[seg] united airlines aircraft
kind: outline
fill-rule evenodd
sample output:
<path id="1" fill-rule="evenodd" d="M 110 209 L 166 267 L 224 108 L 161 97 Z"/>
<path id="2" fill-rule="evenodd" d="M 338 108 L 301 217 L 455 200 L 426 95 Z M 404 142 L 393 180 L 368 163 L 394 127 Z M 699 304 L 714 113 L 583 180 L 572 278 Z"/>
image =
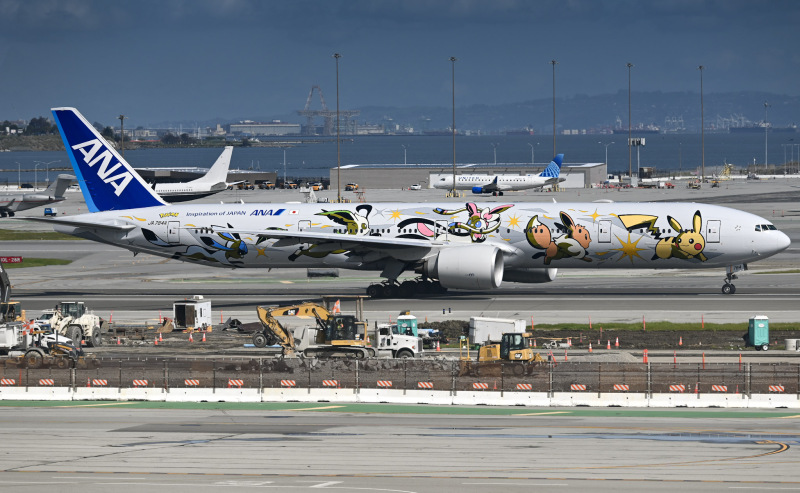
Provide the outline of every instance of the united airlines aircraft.
<path id="1" fill-rule="evenodd" d="M 371 296 L 405 296 L 448 289 L 485 290 L 499 287 L 502 282 L 536 283 L 554 281 L 558 269 L 632 269 L 719 268 L 727 271 L 722 291 L 733 294 L 735 274 L 750 264 L 787 249 L 791 240 L 765 218 L 721 206 L 692 203 L 455 203 L 290 204 L 191 204 L 171 205 L 164 202 L 73 107 L 52 110 L 91 213 L 50 219 L 57 231 L 143 253 L 215 267 L 262 269 L 263 275 L 269 275 L 267 269 L 325 267 L 378 271 L 386 281 L 367 287 Z M 403 272 L 418 272 L 419 280 L 397 282 Z"/>
<path id="2" fill-rule="evenodd" d="M 512 191 L 534 189 L 562 182 L 566 179 L 559 176 L 564 154 L 557 154 L 544 171 L 537 175 L 517 175 L 503 174 L 499 175 L 479 174 L 466 174 L 456 175 L 456 190 L 470 190 L 475 194 L 491 194 L 495 196 L 502 196 L 505 191 Z M 453 190 L 453 174 L 441 176 L 433 185 L 435 189 Z"/>

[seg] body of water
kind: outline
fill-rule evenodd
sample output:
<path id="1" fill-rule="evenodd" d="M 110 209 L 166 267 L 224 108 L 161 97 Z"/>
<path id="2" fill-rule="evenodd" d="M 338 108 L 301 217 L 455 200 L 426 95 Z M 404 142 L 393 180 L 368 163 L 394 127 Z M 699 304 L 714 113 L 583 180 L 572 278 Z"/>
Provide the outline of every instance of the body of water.
<path id="1" fill-rule="evenodd" d="M 343 138 L 341 142 L 341 164 L 440 164 L 451 167 L 453 159 L 452 136 L 364 136 Z M 534 159 L 537 166 L 545 166 L 553 156 L 553 135 L 529 136 L 460 136 L 456 138 L 456 164 L 494 164 L 496 159 L 497 165 L 529 163 Z M 570 164 L 605 161 L 607 148 L 609 173 L 627 172 L 629 164 L 627 135 L 569 135 L 556 137 L 557 152 L 565 154 L 564 162 Z M 644 135 L 647 144 L 639 149 L 639 164 L 661 170 L 695 170 L 701 166 L 701 136 L 697 134 Z M 732 163 L 738 167 L 763 166 L 765 155 L 765 139 L 763 134 L 705 134 L 705 164 L 707 174 L 719 171 L 725 162 Z M 0 185 L 52 181 L 59 172 L 50 170 L 56 167 L 69 167 L 66 152 L 18 152 L 0 152 Z M 336 139 L 298 144 L 286 149 L 286 175 L 291 178 L 328 178 L 329 169 L 337 166 Z M 222 150 L 217 148 L 170 148 L 126 151 L 125 157 L 135 167 L 210 167 Z M 276 171 L 282 177 L 284 169 L 284 149 L 269 147 L 235 148 L 230 168 Z M 800 133 L 786 134 L 777 133 L 768 135 L 768 163 L 778 165 L 800 159 Z M 635 147 L 632 152 L 632 169 L 636 171 L 637 153 Z"/>

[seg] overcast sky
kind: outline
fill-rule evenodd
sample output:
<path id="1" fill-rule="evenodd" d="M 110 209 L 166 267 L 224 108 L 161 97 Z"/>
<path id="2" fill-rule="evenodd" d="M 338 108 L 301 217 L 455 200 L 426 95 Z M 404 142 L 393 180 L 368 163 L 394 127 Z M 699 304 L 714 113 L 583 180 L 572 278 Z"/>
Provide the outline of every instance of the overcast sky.
<path id="1" fill-rule="evenodd" d="M 334 51 L 342 54 L 339 64 L 340 102 L 342 109 L 370 106 L 451 106 L 451 55 L 455 57 L 456 105 L 505 103 L 552 97 L 552 59 L 556 59 L 556 96 L 604 94 L 627 89 L 627 62 L 631 62 L 633 91 L 700 91 L 698 65 L 704 65 L 705 93 L 749 90 L 799 95 L 800 85 L 800 0 L 534 0 L 400 0 L 298 0 L 276 1 L 236 0 L 0 0 L 0 120 L 49 116 L 51 106 L 75 106 L 90 120 L 111 124 L 120 112 L 129 116 L 126 127 L 165 121 L 279 117 L 303 108 L 312 84 L 321 85 L 329 108 L 335 108 L 336 85 Z"/>

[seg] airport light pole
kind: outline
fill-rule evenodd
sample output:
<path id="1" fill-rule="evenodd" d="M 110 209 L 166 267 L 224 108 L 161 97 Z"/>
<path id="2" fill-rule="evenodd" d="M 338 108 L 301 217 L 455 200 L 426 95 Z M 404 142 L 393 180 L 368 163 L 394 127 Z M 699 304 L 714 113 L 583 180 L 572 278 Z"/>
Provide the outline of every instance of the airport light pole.
<path id="1" fill-rule="evenodd" d="M 496 149 L 499 144 L 497 143 L 491 143 L 492 149 L 493 147 L 494 161 L 494 165 L 496 166 L 497 164 Z"/>
<path id="2" fill-rule="evenodd" d="M 553 156 L 557 155 L 556 154 L 556 112 L 555 101 L 556 103 L 555 94 L 555 67 L 558 63 L 554 58 L 549 62 L 552 66 L 553 91 Z"/>
<path id="3" fill-rule="evenodd" d="M 49 183 L 49 164 L 52 164 L 60 162 L 60 160 L 55 160 L 53 161 L 47 162 L 35 161 L 46 166 L 46 183 L 50 184 Z"/>
<path id="4" fill-rule="evenodd" d="M 17 165 L 18 163 L 18 190 L 21 189 L 21 166 L 19 162 L 16 162 Z"/>
<path id="5" fill-rule="evenodd" d="M 765 157 L 764 161 L 765 167 L 765 174 L 767 169 L 768 163 L 768 127 L 769 129 L 768 122 L 768 116 L 767 118 L 769 103 L 765 101 L 764 103 L 765 113 L 764 123 L 765 133 Z"/>
<path id="6" fill-rule="evenodd" d="M 404 151 L 404 166 L 407 165 L 407 145 L 403 144 L 401 145 Z"/>
<path id="7" fill-rule="evenodd" d="M 452 74 L 451 78 L 452 82 L 452 136 L 453 158 L 453 182 L 452 193 L 454 197 L 456 194 L 456 145 L 455 141 L 456 137 L 455 116 L 455 92 L 454 73 L 455 63 L 458 59 L 452 55 L 450 59 L 452 67 Z"/>
<path id="8" fill-rule="evenodd" d="M 125 116 L 126 115 L 120 114 L 118 118 L 121 124 L 120 139 L 121 151 L 121 155 L 124 159 L 124 123 L 124 119 L 128 118 Z"/>
<path id="9" fill-rule="evenodd" d="M 535 152 L 534 144 L 528 143 L 528 144 L 531 148 L 531 154 L 532 158 L 531 163 L 535 166 Z M 538 141 L 535 145 L 539 145 Z"/>
<path id="10" fill-rule="evenodd" d="M 628 139 L 629 157 L 629 175 L 632 181 L 632 140 L 631 107 L 631 68 L 635 66 L 632 63 L 628 62 L 626 66 L 628 67 L 628 93 L 629 125 Z"/>
<path id="11" fill-rule="evenodd" d="M 335 59 L 336 71 L 336 106 L 337 138 L 337 203 L 341 203 L 341 180 L 340 173 L 341 169 L 340 150 L 340 132 L 339 99 L 339 71 L 338 67 L 341 56 L 338 52 L 333 55 Z"/>
<path id="12" fill-rule="evenodd" d="M 705 158 L 704 149 L 704 115 L 703 92 L 703 73 L 704 67 L 705 66 L 701 65 L 697 67 L 700 72 L 700 85 L 701 107 L 701 173 L 701 183 L 705 180 L 704 162 L 704 156 Z"/>
<path id="13" fill-rule="evenodd" d="M 597 142 L 605 146 L 605 162 L 607 169 L 608 167 L 608 146 L 613 144 L 616 143 L 612 141 L 612 142 L 609 143 Z"/>
<path id="14" fill-rule="evenodd" d="M 36 161 L 34 168 L 35 176 L 33 185 L 34 193 L 37 189 L 38 179 L 38 166 L 43 163 L 37 162 Z"/>

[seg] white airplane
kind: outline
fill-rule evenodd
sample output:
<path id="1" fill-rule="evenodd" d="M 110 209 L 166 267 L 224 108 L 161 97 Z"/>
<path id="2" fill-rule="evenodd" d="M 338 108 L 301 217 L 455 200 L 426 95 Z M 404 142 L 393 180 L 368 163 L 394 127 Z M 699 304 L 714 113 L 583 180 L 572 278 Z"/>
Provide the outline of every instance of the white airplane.
<path id="1" fill-rule="evenodd" d="M 726 268 L 724 294 L 735 292 L 731 279 L 749 264 L 787 249 L 791 240 L 765 218 L 726 207 L 693 203 L 462 203 L 284 204 L 191 204 L 171 205 L 164 202 L 73 107 L 52 110 L 91 213 L 47 219 L 57 231 L 139 252 L 215 267 L 261 269 L 266 276 L 271 268 L 294 268 L 325 267 L 378 271 L 387 281 L 367 287 L 370 296 L 407 296 L 446 289 L 485 290 L 499 287 L 503 281 L 529 283 L 554 281 L 558 268 L 624 269 Z M 419 281 L 396 281 L 405 270 L 422 274 Z"/>
<path id="2" fill-rule="evenodd" d="M 566 179 L 559 176 L 564 154 L 558 154 L 542 173 L 537 175 L 483 174 L 466 174 L 456 175 L 456 190 L 471 190 L 475 194 L 486 194 L 490 193 L 495 196 L 502 196 L 504 191 L 512 191 L 534 189 L 562 182 Z M 453 190 L 453 174 L 442 176 L 437 182 L 433 184 L 434 188 Z"/>
<path id="3" fill-rule="evenodd" d="M 0 217 L 14 216 L 16 212 L 30 209 L 65 200 L 64 193 L 75 178 L 75 176 L 64 174 L 60 174 L 55 181 L 42 191 L 20 192 L 8 192 L 0 193 Z"/>
<path id="4" fill-rule="evenodd" d="M 206 174 L 200 178 L 188 182 L 170 183 L 158 183 L 154 185 L 155 191 L 163 198 L 172 203 L 181 202 L 203 198 L 216 193 L 226 190 L 228 186 L 236 183 L 230 183 L 226 182 L 229 167 L 232 155 L 233 146 L 226 146 L 221 154 Z"/>

